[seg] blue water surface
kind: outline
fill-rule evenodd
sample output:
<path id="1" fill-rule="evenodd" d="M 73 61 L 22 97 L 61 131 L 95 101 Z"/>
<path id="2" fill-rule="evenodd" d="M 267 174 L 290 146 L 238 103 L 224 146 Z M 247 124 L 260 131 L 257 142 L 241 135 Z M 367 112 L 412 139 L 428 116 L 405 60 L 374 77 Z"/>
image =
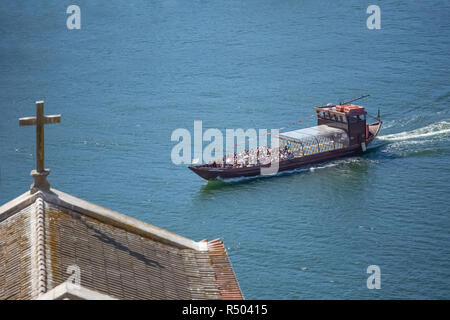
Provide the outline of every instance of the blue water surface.
<path id="1" fill-rule="evenodd" d="M 3 0 L 0 6 L 0 205 L 25 192 L 32 182 L 28 172 L 35 167 L 35 128 L 18 126 L 18 118 L 35 114 L 35 100 L 45 100 L 46 114 L 62 113 L 62 123 L 46 126 L 46 167 L 51 168 L 50 182 L 54 188 L 196 240 L 222 238 L 244 295 L 248 299 L 387 299 L 450 298 L 450 168 L 450 23 L 450 3 L 446 1 L 371 1 L 215 0 L 41 1 Z M 371 97 L 360 102 L 373 115 L 380 107 L 385 126 L 367 154 L 272 177 L 208 183 L 185 168 L 171 163 L 172 131 L 178 128 L 193 130 L 194 120 L 202 120 L 205 128 L 277 128 L 294 129 L 315 125 L 312 107 L 353 97 L 370 92 Z M 74 3 L 81 8 L 81 30 L 66 29 L 66 8 Z M 381 8 L 381 30 L 368 30 L 366 8 L 373 3 Z M 381 290 L 369 290 L 366 285 L 368 265 L 378 265 L 381 270 Z"/>

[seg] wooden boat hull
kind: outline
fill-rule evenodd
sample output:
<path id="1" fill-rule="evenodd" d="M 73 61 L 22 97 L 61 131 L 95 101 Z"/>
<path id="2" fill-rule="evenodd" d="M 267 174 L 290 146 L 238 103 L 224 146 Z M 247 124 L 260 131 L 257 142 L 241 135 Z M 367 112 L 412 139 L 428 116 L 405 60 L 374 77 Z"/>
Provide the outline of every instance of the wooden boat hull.
<path id="1" fill-rule="evenodd" d="M 299 168 L 317 163 L 334 160 L 344 157 L 352 156 L 363 152 L 361 145 L 356 145 L 343 149 L 335 150 L 313 154 L 297 158 L 282 160 L 279 163 L 279 167 L 278 172 L 293 170 Z M 262 175 L 261 172 L 261 167 L 268 167 L 270 165 L 239 168 L 224 168 L 216 167 L 216 168 L 206 165 L 201 165 L 197 166 L 189 166 L 190 171 L 191 170 L 201 177 L 207 180 L 222 179 L 228 179 L 242 177 L 249 177 Z M 379 132 L 382 123 L 381 122 L 369 125 L 370 134 L 369 139 L 366 140 L 366 146 L 370 144 Z"/>

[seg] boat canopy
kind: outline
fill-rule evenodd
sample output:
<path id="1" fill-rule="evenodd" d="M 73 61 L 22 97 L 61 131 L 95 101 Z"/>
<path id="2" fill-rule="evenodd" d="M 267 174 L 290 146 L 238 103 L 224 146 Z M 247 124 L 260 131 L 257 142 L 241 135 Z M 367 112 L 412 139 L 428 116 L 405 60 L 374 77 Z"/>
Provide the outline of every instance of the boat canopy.
<path id="1" fill-rule="evenodd" d="M 281 133 L 279 135 L 279 143 L 280 147 L 291 151 L 296 157 L 345 148 L 349 145 L 349 140 L 346 130 L 331 127 L 326 125 L 320 125 L 318 126 L 302 129 Z"/>

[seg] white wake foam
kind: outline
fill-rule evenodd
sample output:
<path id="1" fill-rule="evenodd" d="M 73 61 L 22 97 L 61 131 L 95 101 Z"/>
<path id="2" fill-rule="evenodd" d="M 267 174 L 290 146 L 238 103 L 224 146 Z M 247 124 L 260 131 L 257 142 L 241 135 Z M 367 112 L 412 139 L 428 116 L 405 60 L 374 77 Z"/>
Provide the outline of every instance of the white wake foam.
<path id="1" fill-rule="evenodd" d="M 392 134 L 377 137 L 381 140 L 397 141 L 413 139 L 417 139 L 429 137 L 434 136 L 444 136 L 450 133 L 450 121 L 444 120 L 418 129 Z"/>

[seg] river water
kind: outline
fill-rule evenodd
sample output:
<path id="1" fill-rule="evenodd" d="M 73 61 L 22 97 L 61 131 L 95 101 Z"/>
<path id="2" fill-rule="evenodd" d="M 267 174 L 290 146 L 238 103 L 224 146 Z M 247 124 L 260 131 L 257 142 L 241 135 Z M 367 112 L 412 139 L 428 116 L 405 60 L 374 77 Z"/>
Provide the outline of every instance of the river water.
<path id="1" fill-rule="evenodd" d="M 175 0 L 75 1 L 81 10 L 81 30 L 66 29 L 66 9 L 74 1 L 46 1 L 41 3 L 5 0 L 0 5 L 0 205 L 25 192 L 31 183 L 29 171 L 34 168 L 35 129 L 18 125 L 18 118 L 35 114 L 35 100 L 45 100 L 45 114 L 62 113 L 62 123 L 46 126 L 46 167 L 51 168 L 49 180 L 54 188 L 196 240 L 222 238 L 244 295 L 248 299 L 327 299 L 450 298 L 450 196 L 450 115 L 449 56 L 450 46 L 449 1 L 254 1 L 179 1 Z M 273 177 L 207 183 L 185 167 L 171 163 L 172 132 L 179 127 L 193 131 L 194 120 L 202 120 L 204 128 L 270 128 L 297 129 L 315 125 L 313 106 L 340 101 L 369 92 L 372 97 L 359 101 L 372 116 L 380 108 L 384 124 L 379 137 L 364 155 L 321 164 Z M 368 30 L 366 8 L 373 3 L 381 7 L 381 30 Z M 369 290 L 366 285 L 368 265 L 381 267 L 381 290 Z"/>

